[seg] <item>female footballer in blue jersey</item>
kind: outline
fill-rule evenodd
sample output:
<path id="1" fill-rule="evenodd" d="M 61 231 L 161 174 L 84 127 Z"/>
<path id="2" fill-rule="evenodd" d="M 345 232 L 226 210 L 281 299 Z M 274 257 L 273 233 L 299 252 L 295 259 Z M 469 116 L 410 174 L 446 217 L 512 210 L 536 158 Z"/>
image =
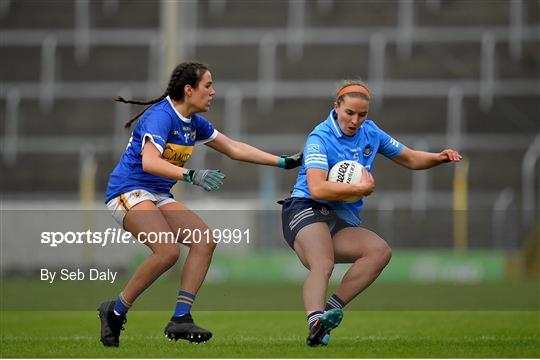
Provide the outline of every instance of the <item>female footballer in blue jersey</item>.
<path id="1" fill-rule="evenodd" d="M 201 218 L 174 199 L 170 192 L 171 187 L 179 180 L 201 187 L 208 191 L 219 190 L 226 176 L 218 170 L 193 170 L 185 167 L 196 145 L 205 144 L 235 160 L 290 169 L 299 166 L 301 162 L 301 153 L 288 157 L 278 157 L 241 142 L 235 141 L 218 132 L 208 120 L 197 114 L 209 110 L 211 100 L 215 94 L 211 72 L 206 65 L 194 62 L 186 62 L 178 65 L 173 72 L 166 90 L 161 97 L 147 102 L 127 101 L 120 97 L 114 99 L 122 102 L 149 106 L 126 124 L 126 128 L 141 117 L 134 129 L 127 148 L 110 176 L 106 194 L 106 204 L 119 224 L 137 238 L 144 241 L 147 234 L 177 234 L 178 229 L 199 229 L 203 234 L 208 228 Z M 128 310 L 139 295 L 163 273 L 177 262 L 181 248 L 177 242 L 146 242 L 152 253 L 138 267 L 116 301 L 107 301 L 101 304 L 98 310 L 101 321 L 101 342 L 106 346 L 119 346 L 119 336 L 125 322 Z M 170 339 L 183 339 L 196 343 L 208 341 L 212 336 L 211 332 L 196 325 L 193 321 L 190 310 L 196 295 L 207 273 L 215 247 L 214 241 L 200 242 L 187 240 L 185 244 L 189 250 L 181 275 L 180 289 L 173 316 L 165 328 L 165 335 Z"/>
<path id="2" fill-rule="evenodd" d="M 400 165 L 413 170 L 427 169 L 443 163 L 461 160 L 461 156 L 455 150 L 447 149 L 439 153 L 416 151 L 408 148 L 392 138 L 367 117 L 371 95 L 366 85 L 359 81 L 344 81 L 337 92 L 333 108 L 326 120 L 321 123 L 309 134 L 304 150 L 303 162 L 291 197 L 283 201 L 282 217 L 284 237 L 309 272 L 303 286 L 303 297 L 309 325 L 308 346 L 328 345 L 330 331 L 339 325 L 343 316 L 342 308 L 371 284 L 378 276 L 391 258 L 391 250 L 386 242 L 375 233 L 360 226 L 361 221 L 359 213 L 364 203 L 362 199 L 354 203 L 342 201 L 354 196 L 368 196 L 375 190 L 375 184 L 371 171 L 376 154 L 380 153 Z M 361 184 L 346 184 L 327 181 L 328 171 L 338 162 L 344 160 L 354 160 L 364 165 Z M 328 283 L 335 263 L 352 263 L 334 294 L 325 302 Z"/>

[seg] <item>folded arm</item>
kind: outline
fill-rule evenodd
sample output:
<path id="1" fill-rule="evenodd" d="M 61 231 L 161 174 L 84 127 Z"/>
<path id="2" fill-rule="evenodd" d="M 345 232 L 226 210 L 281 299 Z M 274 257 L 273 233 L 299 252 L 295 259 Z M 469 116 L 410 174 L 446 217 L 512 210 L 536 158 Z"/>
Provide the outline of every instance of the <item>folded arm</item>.
<path id="1" fill-rule="evenodd" d="M 374 191 L 375 185 L 372 175 L 363 168 L 362 169 L 362 181 L 358 184 L 350 184 L 331 182 L 327 180 L 328 175 L 328 171 L 315 168 L 307 169 L 307 180 L 309 189 L 312 199 L 317 200 L 338 201 L 347 199 L 353 196 L 368 196 Z"/>

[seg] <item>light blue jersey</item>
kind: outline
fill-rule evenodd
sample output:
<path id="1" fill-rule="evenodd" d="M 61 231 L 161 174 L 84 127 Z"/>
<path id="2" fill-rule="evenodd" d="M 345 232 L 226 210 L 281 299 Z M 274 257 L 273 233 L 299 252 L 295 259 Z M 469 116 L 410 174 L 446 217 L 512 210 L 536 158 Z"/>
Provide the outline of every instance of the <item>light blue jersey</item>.
<path id="1" fill-rule="evenodd" d="M 191 119 L 187 119 L 177 112 L 168 96 L 166 98 L 150 107 L 143 115 L 135 127 L 126 149 L 117 165 L 110 176 L 106 194 L 106 203 L 116 197 L 132 190 L 141 189 L 156 193 L 169 193 L 176 180 L 161 177 L 142 171 L 142 150 L 146 141 L 151 141 L 160 152 L 162 157 L 168 162 L 181 167 L 188 161 L 196 145 L 203 144 L 216 138 L 218 132 L 208 120 L 201 116 L 194 114 Z"/>
<path id="2" fill-rule="evenodd" d="M 366 119 L 354 136 L 348 136 L 343 133 L 337 122 L 337 114 L 333 108 L 327 119 L 314 128 L 307 139 L 303 154 L 303 160 L 295 186 L 291 196 L 302 198 L 311 198 L 307 180 L 306 172 L 310 167 L 328 171 L 337 163 L 344 160 L 355 160 L 364 166 L 368 172 L 372 172 L 372 165 L 376 154 L 380 153 L 390 159 L 400 154 L 404 146 L 379 128 L 372 120 Z M 354 203 L 348 203 L 341 201 L 318 201 L 328 204 L 337 214 L 341 218 L 352 225 L 358 225 L 362 222 L 359 215 L 364 203 L 362 199 Z"/>

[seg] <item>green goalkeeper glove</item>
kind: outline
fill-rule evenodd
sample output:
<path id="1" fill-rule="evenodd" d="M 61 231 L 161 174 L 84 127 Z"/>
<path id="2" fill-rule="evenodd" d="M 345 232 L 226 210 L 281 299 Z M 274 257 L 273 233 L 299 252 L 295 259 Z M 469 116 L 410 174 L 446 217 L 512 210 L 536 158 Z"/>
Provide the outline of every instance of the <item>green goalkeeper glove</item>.
<path id="1" fill-rule="evenodd" d="M 226 176 L 218 170 L 208 170 L 210 169 L 202 170 L 190 170 L 183 174 L 183 180 L 191 184 L 199 186 L 203 188 L 207 191 L 215 191 L 220 189 L 223 184 L 223 180 Z"/>

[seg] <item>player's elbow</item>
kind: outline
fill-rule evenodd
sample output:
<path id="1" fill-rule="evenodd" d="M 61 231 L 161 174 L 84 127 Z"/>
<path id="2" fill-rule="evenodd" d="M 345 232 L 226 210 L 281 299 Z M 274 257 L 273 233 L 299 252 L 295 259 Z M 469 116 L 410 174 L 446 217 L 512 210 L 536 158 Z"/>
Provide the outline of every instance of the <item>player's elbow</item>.
<path id="1" fill-rule="evenodd" d="M 324 200 L 323 197 L 323 195 L 320 187 L 318 186 L 313 185 L 309 185 L 309 189 L 311 197 L 314 200 Z"/>
<path id="2" fill-rule="evenodd" d="M 233 140 L 227 149 L 225 155 L 231 159 L 234 160 L 241 160 L 243 159 L 242 155 L 242 151 L 240 146 L 238 142 L 234 141 Z"/>
<path id="3" fill-rule="evenodd" d="M 141 165 L 144 172 L 148 173 L 152 173 L 153 169 L 153 165 L 154 163 L 149 157 L 143 156 L 142 158 Z"/>
<path id="4" fill-rule="evenodd" d="M 428 168 L 421 160 L 416 160 L 418 161 L 411 161 L 408 165 L 407 167 L 411 170 L 424 170 Z"/>
<path id="5" fill-rule="evenodd" d="M 404 160 L 403 165 L 407 168 L 411 170 L 419 170 L 423 168 L 420 165 L 420 160 L 415 151 L 414 151 L 412 152 L 411 152 L 410 156 L 405 159 Z"/>

